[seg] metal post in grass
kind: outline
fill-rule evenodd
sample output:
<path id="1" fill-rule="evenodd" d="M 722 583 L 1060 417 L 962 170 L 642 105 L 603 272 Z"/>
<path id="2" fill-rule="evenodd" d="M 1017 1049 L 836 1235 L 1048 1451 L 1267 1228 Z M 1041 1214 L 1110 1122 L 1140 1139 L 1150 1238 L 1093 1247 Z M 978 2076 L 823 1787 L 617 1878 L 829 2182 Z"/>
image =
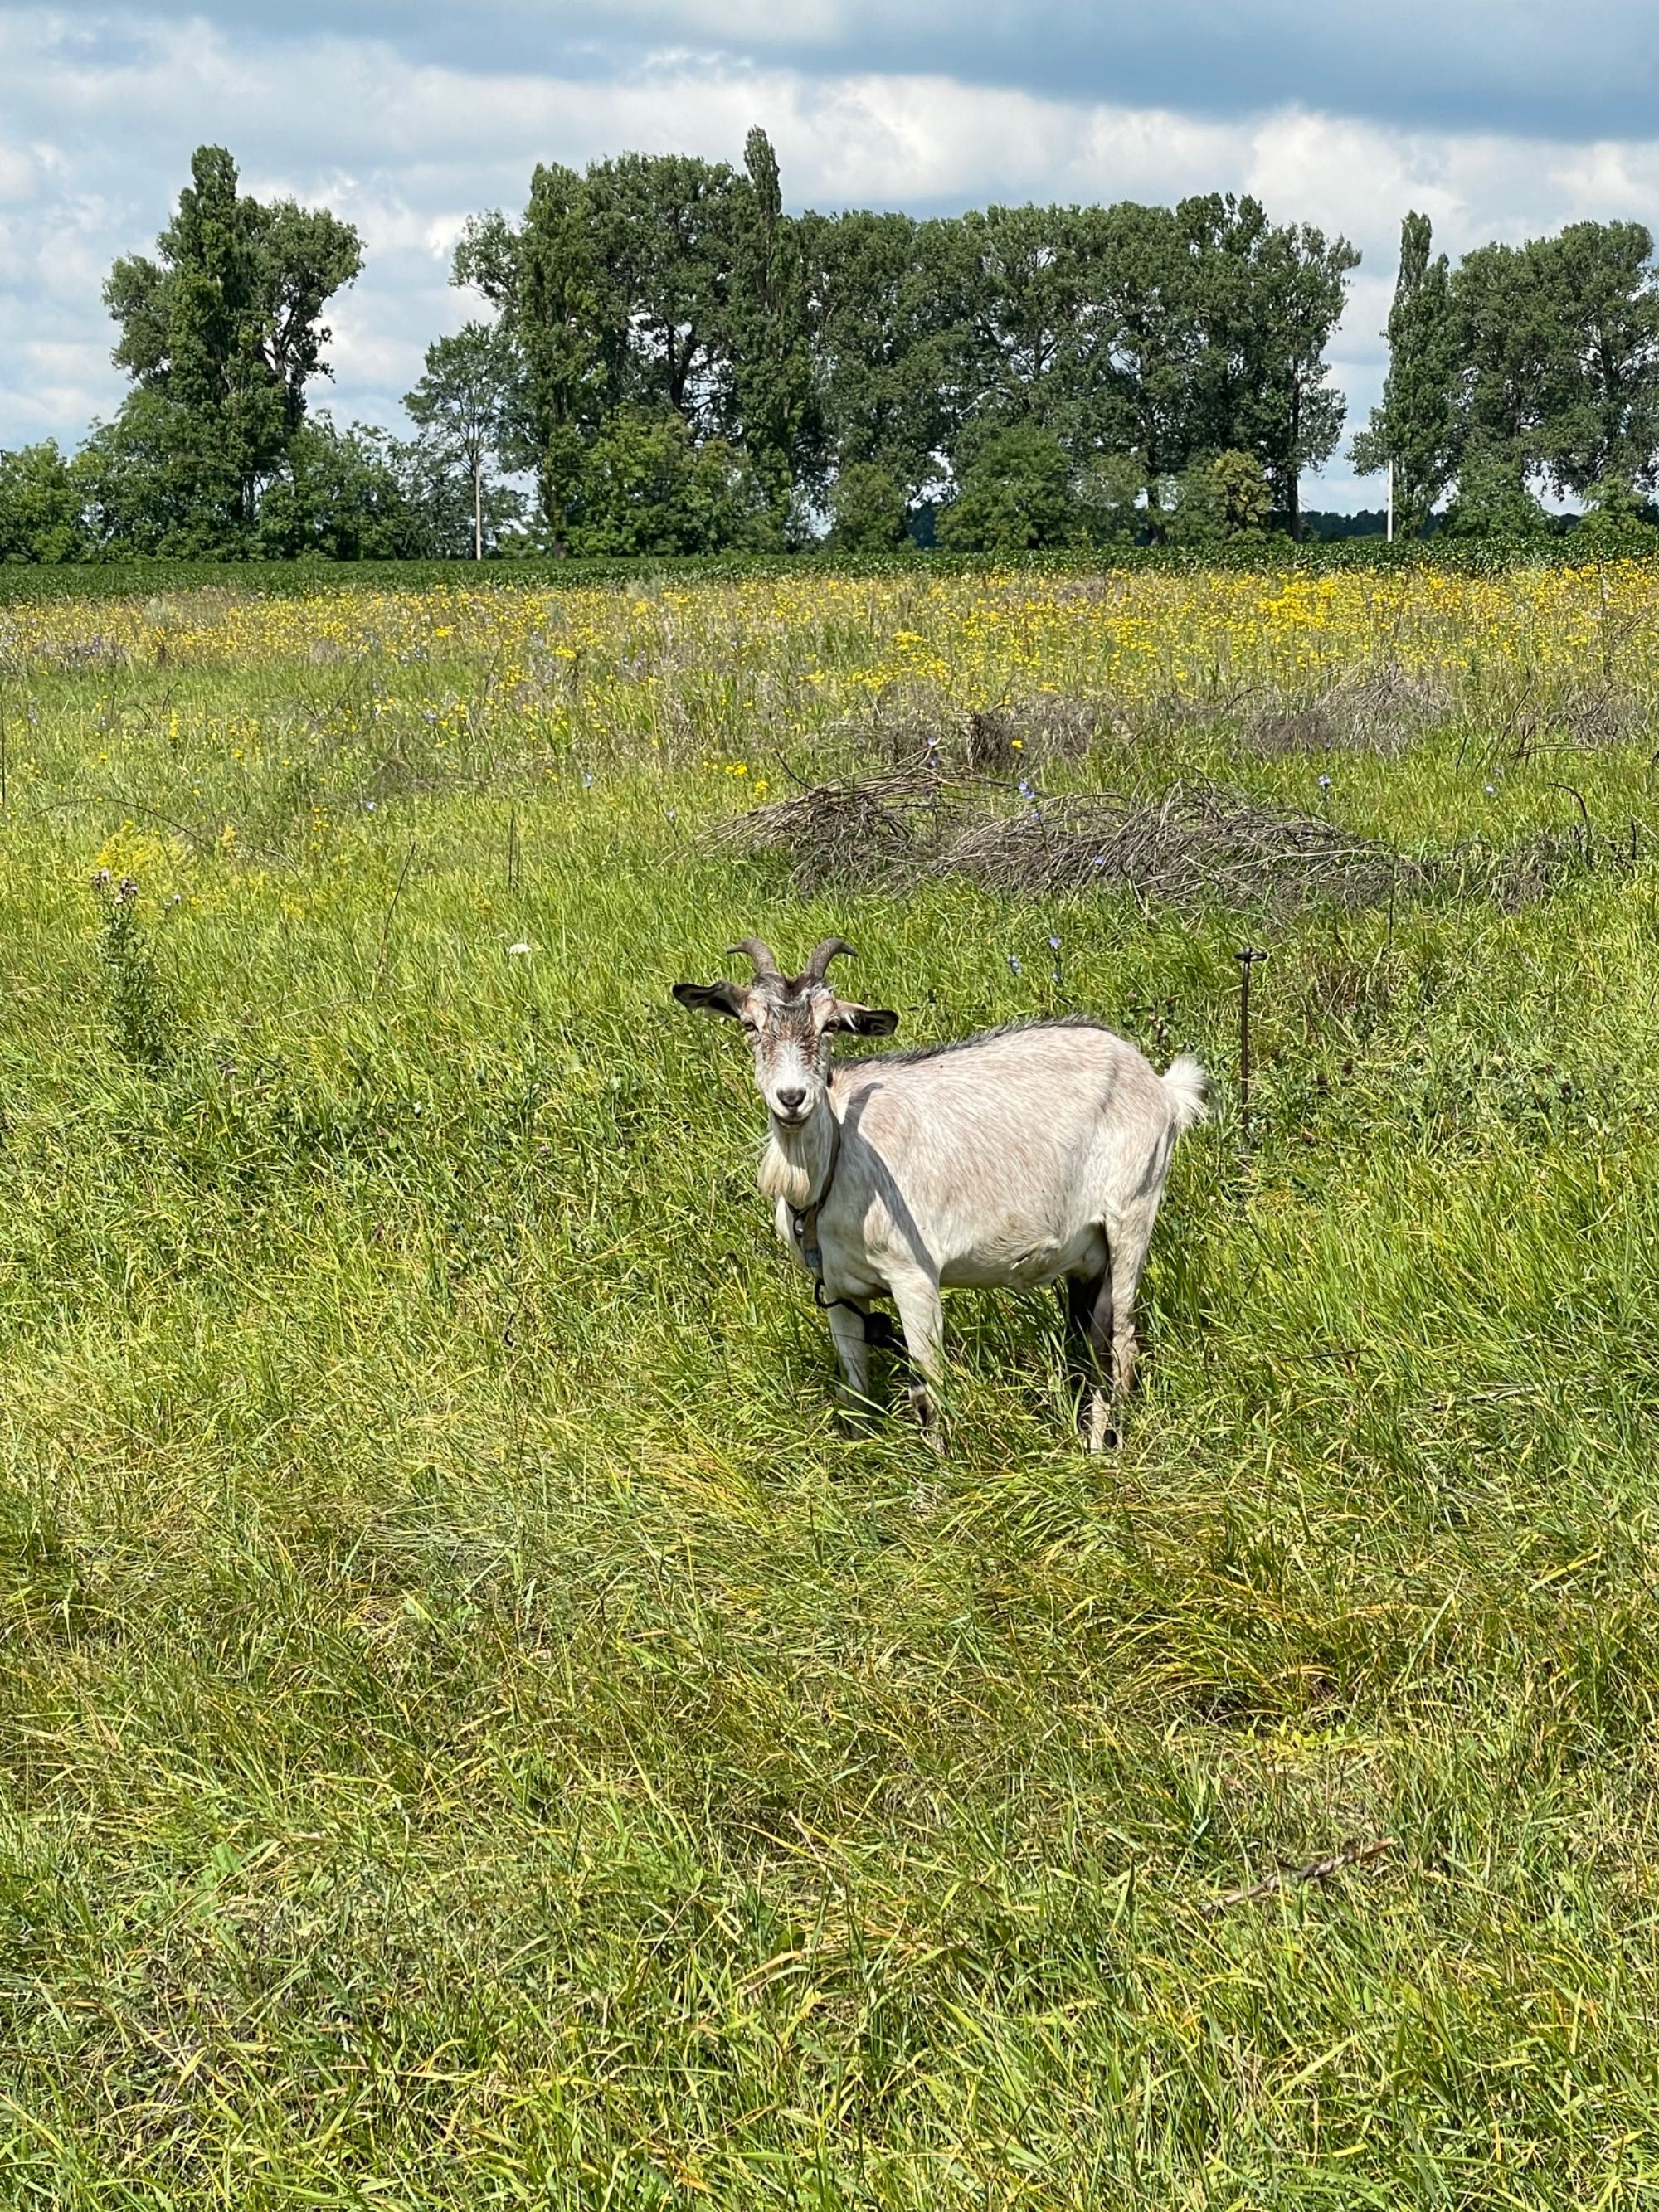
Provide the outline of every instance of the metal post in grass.
<path id="1" fill-rule="evenodd" d="M 1234 956 L 1241 969 L 1239 1079 L 1241 1129 L 1247 1143 L 1249 1136 L 1249 1097 L 1250 1067 L 1250 1034 L 1249 1030 L 1252 967 L 1269 957 L 1265 951 L 1247 946 Z"/>

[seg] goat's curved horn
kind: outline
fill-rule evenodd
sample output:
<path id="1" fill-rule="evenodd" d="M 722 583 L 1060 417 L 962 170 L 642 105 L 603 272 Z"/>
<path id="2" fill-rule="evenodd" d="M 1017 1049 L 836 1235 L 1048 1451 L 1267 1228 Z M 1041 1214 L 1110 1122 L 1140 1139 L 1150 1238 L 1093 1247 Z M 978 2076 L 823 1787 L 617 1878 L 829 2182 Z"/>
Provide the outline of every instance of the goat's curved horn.
<path id="1" fill-rule="evenodd" d="M 844 939 L 839 937 L 832 937 L 822 941 L 813 951 L 807 960 L 802 979 L 817 984 L 823 982 L 829 963 L 837 957 L 856 957 L 854 948 Z"/>
<path id="2" fill-rule="evenodd" d="M 780 973 L 775 957 L 768 945 L 757 938 L 748 938 L 727 949 L 728 956 L 742 953 L 750 960 L 756 978 L 759 980 L 776 980 Z"/>

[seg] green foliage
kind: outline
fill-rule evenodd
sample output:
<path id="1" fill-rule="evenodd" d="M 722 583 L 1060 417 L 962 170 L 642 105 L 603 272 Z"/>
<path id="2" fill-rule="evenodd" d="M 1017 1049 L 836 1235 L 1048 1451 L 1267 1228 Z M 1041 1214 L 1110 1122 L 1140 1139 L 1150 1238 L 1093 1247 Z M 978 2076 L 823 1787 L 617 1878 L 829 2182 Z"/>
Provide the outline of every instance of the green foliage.
<path id="1" fill-rule="evenodd" d="M 1341 398 L 1329 387 L 1325 350 L 1345 303 L 1346 278 L 1361 258 L 1345 239 L 1328 240 L 1312 225 L 1273 225 L 1255 199 L 1211 195 L 1182 203 L 1176 212 L 1188 259 L 1195 330 L 1194 398 L 1187 418 L 1186 453 L 1239 449 L 1256 456 L 1294 537 L 1299 534 L 1300 476 L 1334 452 L 1344 416 Z"/>
<path id="2" fill-rule="evenodd" d="M 830 530 L 825 544 L 831 552 L 869 553 L 897 549 L 907 542 L 908 505 L 902 488 L 887 471 L 873 463 L 854 461 L 839 471 L 830 490 Z"/>
<path id="3" fill-rule="evenodd" d="M 1073 489 L 1075 507 L 1088 542 L 1092 547 L 1121 549 L 1133 542 L 1149 526 L 1149 488 L 1143 463 L 1136 453 L 1107 453 L 1091 454 L 1078 475 Z"/>
<path id="4" fill-rule="evenodd" d="M 953 448 L 968 382 L 963 370 L 963 307 L 967 275 L 957 226 L 940 221 L 922 223 L 899 213 L 855 211 L 836 217 L 807 215 L 800 229 L 808 293 L 814 304 L 813 350 L 829 445 L 839 468 L 866 463 L 884 470 L 914 503 L 938 476 L 938 454 Z"/>
<path id="5" fill-rule="evenodd" d="M 1455 337 L 1462 385 L 1459 426 L 1460 475 L 1473 460 L 1521 475 L 1540 465 L 1554 441 L 1554 421 L 1570 398 L 1577 364 L 1569 362 L 1557 301 L 1537 287 L 1539 254 L 1530 247 L 1493 244 L 1468 254 L 1454 273 L 1450 292 Z"/>
<path id="6" fill-rule="evenodd" d="M 456 251 L 453 281 L 476 288 L 499 310 L 503 339 L 516 353 L 515 400 L 503 412 L 501 453 L 507 465 L 534 472 L 542 528 L 555 555 L 564 556 L 568 520 L 589 445 L 624 398 L 628 309 L 606 258 L 588 182 L 564 165 L 539 164 L 522 224 L 516 231 L 498 212 L 470 225 Z"/>
<path id="7" fill-rule="evenodd" d="M 0 562 L 63 562 L 85 559 L 89 550 L 82 524 L 82 501 L 73 465 L 65 459 L 54 440 L 11 451 L 0 450 Z"/>
<path id="8" fill-rule="evenodd" d="M 525 399 L 519 355 L 507 324 L 471 322 L 426 349 L 424 374 L 404 403 L 428 451 L 429 475 L 440 479 L 447 470 L 461 473 L 473 510 L 473 555 L 481 560 L 503 521 L 516 520 L 520 505 L 515 495 L 492 495 L 487 479 L 489 465 L 512 443 L 524 412 Z"/>
<path id="9" fill-rule="evenodd" d="M 1464 449 L 1545 471 L 1559 491 L 1582 493 L 1607 472 L 1650 485 L 1659 462 L 1659 288 L 1650 265 L 1652 235 L 1639 223 L 1582 223 L 1516 248 L 1492 244 L 1467 256 L 1452 278 L 1451 301 L 1465 389 L 1462 430 Z"/>
<path id="10" fill-rule="evenodd" d="M 1283 538 L 1221 541 L 1200 551 L 1141 539 L 1151 518 L 1145 508 L 1121 518 L 1123 527 L 1072 549 L 994 555 L 936 550 L 927 564 L 941 574 L 1018 572 L 1091 577 L 1105 571 L 1259 570 L 1268 558 L 1273 568 L 1310 574 L 1428 568 L 1455 574 L 1500 575 L 1516 566 L 1573 565 L 1572 533 L 1556 531 L 1516 545 L 1485 538 L 1450 538 L 1441 530 L 1425 540 L 1386 543 L 1378 534 L 1297 543 Z M 514 557 L 483 563 L 468 581 L 479 588 L 616 586 L 781 577 L 793 571 L 797 553 L 731 551 L 696 555 L 552 556 L 527 534 L 520 540 L 504 529 L 500 550 Z M 442 520 L 441 550 L 414 559 L 356 562 L 339 568 L 276 561 L 246 564 L 237 574 L 242 587 L 270 598 L 341 597 L 392 589 L 420 589 L 454 581 L 452 561 L 466 556 L 471 512 L 453 503 Z M 163 592 L 225 581 L 223 564 L 114 555 L 85 564 L 0 564 L 0 605 L 64 598 L 95 599 Z M 880 577 L 915 565 L 908 549 L 890 551 L 822 552 L 816 558 L 825 568 L 851 576 Z M 1081 530 L 1094 528 L 1081 480 L 1074 495 Z"/>
<path id="11" fill-rule="evenodd" d="M 1004 553 L 1075 544 L 1082 536 L 1080 520 L 1072 495 L 1070 463 L 1058 440 L 1050 433 L 1030 426 L 998 433 L 985 442 L 964 473 L 957 495 L 939 511 L 937 526 L 939 543 L 948 550 Z"/>
<path id="12" fill-rule="evenodd" d="M 1456 495 L 1447 510 L 1443 532 L 1452 542 L 1470 538 L 1507 547 L 1522 547 L 1550 537 L 1554 530 L 1550 517 L 1528 489 L 1515 465 L 1494 454 L 1472 460 L 1460 474 Z"/>
<path id="13" fill-rule="evenodd" d="M 957 311 L 963 323 L 957 404 L 973 417 L 981 439 L 987 425 L 1036 422 L 1075 450 L 1102 433 L 1097 398 L 1099 332 L 1094 283 L 1097 261 L 1091 222 L 1098 210 L 1030 206 L 969 211 L 954 225 Z"/>
<path id="14" fill-rule="evenodd" d="M 179 1015 L 172 990 L 161 974 L 154 946 L 137 915 L 141 887 L 131 877 L 115 880 L 108 868 L 101 868 L 93 883 L 100 909 L 99 954 L 104 974 L 112 1042 L 128 1064 L 144 1073 L 159 1076 L 173 1064 L 179 1044 Z"/>
<path id="15" fill-rule="evenodd" d="M 994 208 L 933 224 L 868 214 L 808 218 L 805 228 L 828 437 L 844 464 L 869 460 L 888 470 L 915 501 L 937 474 L 940 453 L 964 477 L 988 434 L 1028 423 L 1057 438 L 1077 470 L 1098 452 L 1139 453 L 1147 480 L 1158 481 L 1219 447 L 1254 452 L 1292 516 L 1300 474 L 1334 451 L 1341 416 L 1323 356 L 1357 255 L 1307 227 L 1273 225 L 1254 199 L 1207 195 L 1174 208 Z"/>
<path id="16" fill-rule="evenodd" d="M 257 542 L 259 556 L 268 560 L 312 556 L 337 561 L 417 558 L 439 550 L 428 514 L 411 495 L 406 475 L 398 465 L 404 456 L 386 433 L 361 425 L 342 431 L 324 414 L 309 418 L 289 441 L 284 471 L 265 489 L 258 517 Z"/>
<path id="17" fill-rule="evenodd" d="M 1272 492 L 1262 467 L 1253 454 L 1229 450 L 1192 465 L 1176 479 L 1174 510 L 1168 525 L 1168 541 L 1173 545 L 1196 549 L 1262 538 L 1272 508 Z"/>
<path id="18" fill-rule="evenodd" d="M 466 225 L 453 274 L 489 301 L 497 319 L 437 343 L 410 402 L 434 476 L 445 459 L 471 477 L 477 552 L 485 550 L 489 461 L 535 477 L 540 540 L 559 557 L 597 541 L 576 508 L 617 503 L 592 483 L 617 476 L 615 424 L 675 414 L 717 479 L 734 452 L 764 497 L 764 530 L 743 514 L 733 542 L 804 543 L 833 473 L 872 467 L 894 481 L 908 509 L 936 500 L 942 475 L 966 483 L 996 434 L 1027 430 L 1057 441 L 1075 475 L 1103 453 L 1137 452 L 1152 483 L 1219 448 L 1253 452 L 1292 517 L 1300 474 L 1330 452 L 1338 420 L 1322 356 L 1355 256 L 1306 227 L 1272 225 L 1256 201 L 1211 195 L 1169 209 L 1001 208 L 921 223 L 899 215 L 788 216 L 771 141 L 751 131 L 742 170 L 685 155 L 629 154 L 575 170 L 540 165 L 520 222 L 494 211 Z M 83 497 L 94 547 L 125 555 L 250 557 L 281 544 L 350 543 L 355 521 L 331 532 L 295 520 L 297 465 L 289 461 L 310 379 L 324 372 L 322 307 L 361 260 L 356 234 L 329 215 L 246 199 L 228 153 L 204 147 L 155 259 L 122 259 L 106 291 L 123 331 L 118 356 L 138 385 L 119 419 L 90 441 Z M 975 494 L 952 527 L 988 545 L 1059 545 L 1085 530 L 1000 490 L 981 525 Z M 649 550 L 708 539 L 681 518 L 650 537 Z M 281 484 L 271 523 L 258 520 L 267 488 Z M 597 526 L 607 546 L 641 533 Z"/>
<path id="19" fill-rule="evenodd" d="M 118 558 L 141 556 L 186 560 L 246 558 L 257 552 L 257 542 L 246 517 L 229 529 L 217 491 L 206 488 L 195 446 L 180 436 L 181 418 L 177 408 L 160 393 L 141 388 L 131 394 L 112 422 L 95 424 L 71 465 L 89 544 L 98 554 Z"/>
<path id="20" fill-rule="evenodd" d="M 496 482 L 475 486 L 428 437 L 404 442 L 375 432 L 375 440 L 394 473 L 405 506 L 418 520 L 421 560 L 475 559 L 480 520 L 486 557 L 518 552 L 525 540 L 526 500 L 515 488 Z"/>
<path id="21" fill-rule="evenodd" d="M 688 155 L 629 154 L 590 165 L 581 186 L 594 251 L 605 274 L 602 299 L 617 353 L 616 372 L 621 404 L 648 413 L 665 409 L 678 414 L 696 436 L 723 433 L 728 424 L 732 357 L 730 329 L 734 263 L 745 204 L 753 197 L 731 166 Z"/>
<path id="22" fill-rule="evenodd" d="M 1572 550 L 1605 558 L 1626 558 L 1659 551 L 1659 532 L 1650 504 L 1639 499 L 1629 480 L 1616 475 L 1606 476 L 1586 494 L 1583 513 L 1570 535 Z"/>
<path id="23" fill-rule="evenodd" d="M 260 491 L 279 471 L 304 416 L 306 386 L 327 368 L 321 355 L 330 334 L 319 319 L 329 298 L 359 273 L 362 256 L 356 232 L 325 211 L 304 210 L 290 201 L 265 205 L 239 193 L 236 165 L 223 148 L 198 148 L 174 217 L 158 239 L 157 259 L 131 256 L 116 262 L 104 291 L 122 333 L 113 357 L 136 383 L 114 440 L 166 512 L 164 520 L 122 542 L 165 553 L 245 552 L 256 527 Z"/>
<path id="24" fill-rule="evenodd" d="M 607 422 L 586 451 L 566 533 L 568 549 L 574 556 L 684 555 L 766 545 L 775 536 L 766 493 L 744 455 L 718 438 L 695 446 L 684 418 L 672 410 L 626 410 Z"/>
<path id="25" fill-rule="evenodd" d="M 785 216 L 776 155 L 765 131 L 757 127 L 747 135 L 744 185 L 736 189 L 732 271 L 726 321 L 731 362 L 730 386 L 723 419 L 725 434 L 741 444 L 766 492 L 776 532 L 790 530 L 792 512 L 822 489 L 824 477 L 823 427 L 811 361 L 810 313 L 799 227 Z"/>
<path id="26" fill-rule="evenodd" d="M 749 133 L 743 167 L 665 153 L 537 169 L 521 222 L 492 212 L 466 225 L 453 273 L 490 302 L 497 319 L 437 343 L 410 403 L 427 450 L 400 469 L 430 545 L 459 548 L 446 467 L 471 478 L 475 553 L 511 530 L 514 501 L 489 484 L 489 464 L 535 477 L 538 527 L 513 543 L 586 548 L 806 543 L 835 477 L 870 468 L 896 486 L 908 511 L 932 513 L 942 483 L 983 478 L 945 526 L 944 541 L 1009 552 L 1163 536 L 1171 523 L 1158 495 L 1121 498 L 1098 471 L 1132 453 L 1146 487 L 1170 485 L 1218 452 L 1249 455 L 1295 535 L 1303 475 L 1334 451 L 1342 413 L 1325 356 L 1357 255 L 1309 225 L 1274 224 L 1254 198 L 1201 194 L 1173 207 L 996 207 L 926 222 L 897 214 L 789 215 L 774 148 L 763 130 Z M 155 258 L 118 261 L 106 289 L 135 389 L 117 422 L 97 430 L 64 477 L 43 451 L 0 487 L 0 548 L 9 560 L 99 556 L 255 558 L 283 544 L 310 550 L 392 544 L 385 507 L 315 524 L 297 513 L 307 458 L 290 459 L 310 380 L 325 371 L 323 307 L 362 259 L 355 233 L 327 213 L 246 199 L 224 149 L 203 148 Z M 1582 223 L 1519 247 L 1481 247 L 1450 271 L 1422 215 L 1405 219 L 1383 403 L 1352 447 L 1362 470 L 1394 465 L 1401 535 L 1424 528 L 1435 497 L 1486 465 L 1582 496 L 1609 477 L 1645 491 L 1659 480 L 1659 300 L 1648 232 L 1638 223 Z M 694 496 L 654 532 L 625 518 L 637 425 L 671 412 L 710 459 Z M 1060 520 L 1052 448 L 982 477 L 981 459 L 1000 434 L 1027 434 L 1057 444 L 1069 471 L 1069 519 Z M 1517 540 L 1537 534 L 1519 506 L 1496 525 L 1465 494 L 1462 528 Z M 885 541 L 891 501 L 873 521 L 838 522 L 841 550 Z M 1219 542 L 1191 484 L 1179 540 Z M 687 474 L 662 442 L 644 473 Z"/>
<path id="27" fill-rule="evenodd" d="M 1352 444 L 1352 459 L 1362 474 L 1379 473 L 1393 465 L 1396 531 L 1402 537 L 1419 535 L 1455 470 L 1458 444 L 1459 349 L 1451 313 L 1449 271 L 1444 254 L 1431 258 L 1431 226 L 1428 216 L 1413 211 L 1402 222 L 1400 266 L 1386 333 L 1389 345 L 1389 366 L 1382 403 Z"/>
<path id="28" fill-rule="evenodd" d="M 1494 244 L 1474 250 L 1449 273 L 1443 255 L 1431 262 L 1429 219 L 1413 214 L 1403 228 L 1401 269 L 1389 331 L 1392 362 L 1382 406 L 1353 445 L 1355 465 L 1374 473 L 1393 459 L 1401 528 L 1419 529 L 1444 484 L 1487 465 L 1516 479 L 1540 477 L 1561 494 L 1586 495 L 1606 477 L 1649 489 L 1659 480 L 1659 293 L 1651 235 L 1642 224 L 1583 222 L 1518 246 Z M 1518 507 L 1505 527 L 1522 527 Z"/>
<path id="29" fill-rule="evenodd" d="M 1547 428 L 1541 458 L 1558 491 L 1585 495 L 1611 477 L 1650 491 L 1659 482 L 1659 276 L 1653 265 L 1654 239 L 1644 225 L 1631 222 L 1572 224 L 1535 250 L 1528 277 L 1547 291 L 1565 337 L 1561 401 Z"/>
<path id="30" fill-rule="evenodd" d="M 135 395 L 112 423 L 97 428 L 70 467 L 85 543 L 103 560 L 121 562 L 137 556 L 185 561 L 177 548 L 196 544 L 195 558 L 264 562 L 309 556 L 331 560 L 400 560 L 464 556 L 472 550 L 472 488 L 423 445 L 404 445 L 382 430 L 361 424 L 342 430 L 325 412 L 308 416 L 288 441 L 282 462 L 264 484 L 252 530 L 232 542 L 203 522 L 190 470 L 179 467 L 165 422 L 157 428 L 143 395 Z M 517 495 L 495 488 L 486 495 L 485 515 L 492 538 L 520 511 Z"/>
<path id="31" fill-rule="evenodd" d="M 1198 252 L 1189 238 L 1182 211 L 1125 203 L 1086 212 L 1082 246 L 1090 260 L 1091 290 L 1099 305 L 1099 348 L 1087 347 L 1080 361 L 1087 391 L 1097 383 L 1103 389 L 1093 442 L 1106 450 L 1135 453 L 1151 485 L 1177 471 L 1204 446 L 1216 409 L 1200 410 L 1196 376 L 1201 346 L 1203 279 Z M 1155 535 L 1159 526 L 1155 513 L 1150 521 Z"/>

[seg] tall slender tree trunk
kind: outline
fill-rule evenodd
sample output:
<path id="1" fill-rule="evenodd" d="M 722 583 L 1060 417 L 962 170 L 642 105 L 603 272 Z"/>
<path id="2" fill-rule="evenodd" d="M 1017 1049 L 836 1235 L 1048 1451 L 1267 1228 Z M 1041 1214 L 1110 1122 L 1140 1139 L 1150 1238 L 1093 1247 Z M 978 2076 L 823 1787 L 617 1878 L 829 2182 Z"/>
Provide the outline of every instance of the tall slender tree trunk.
<path id="1" fill-rule="evenodd" d="M 482 513 L 482 465 L 476 460 L 473 468 L 475 538 L 475 561 L 482 562 L 483 553 Z"/>
<path id="2" fill-rule="evenodd" d="M 1287 517 L 1291 542 L 1301 542 L 1302 523 L 1299 492 L 1302 374 L 1299 368 L 1294 372 L 1291 389 L 1289 452 Z"/>
<path id="3" fill-rule="evenodd" d="M 565 502 L 559 494 L 555 476 L 548 458 L 544 458 L 539 471 L 539 495 L 544 520 L 547 526 L 551 552 L 556 560 L 566 558 Z"/>

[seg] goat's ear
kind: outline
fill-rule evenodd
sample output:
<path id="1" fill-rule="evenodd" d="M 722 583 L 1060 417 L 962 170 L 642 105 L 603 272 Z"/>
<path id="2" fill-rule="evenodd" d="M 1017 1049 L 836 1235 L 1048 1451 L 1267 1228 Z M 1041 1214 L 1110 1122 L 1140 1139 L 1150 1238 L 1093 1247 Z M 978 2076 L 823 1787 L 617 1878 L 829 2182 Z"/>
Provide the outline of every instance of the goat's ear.
<path id="1" fill-rule="evenodd" d="M 857 1003 L 837 1000 L 834 1024 L 840 1030 L 863 1036 L 885 1036 L 892 1035 L 898 1027 L 899 1017 L 896 1012 L 869 1007 Z"/>
<path id="2" fill-rule="evenodd" d="M 738 1019 L 743 1018 L 745 994 L 740 987 L 727 979 L 706 986 L 686 982 L 677 983 L 672 988 L 672 996 L 678 1004 L 689 1009 L 722 1014 Z"/>

